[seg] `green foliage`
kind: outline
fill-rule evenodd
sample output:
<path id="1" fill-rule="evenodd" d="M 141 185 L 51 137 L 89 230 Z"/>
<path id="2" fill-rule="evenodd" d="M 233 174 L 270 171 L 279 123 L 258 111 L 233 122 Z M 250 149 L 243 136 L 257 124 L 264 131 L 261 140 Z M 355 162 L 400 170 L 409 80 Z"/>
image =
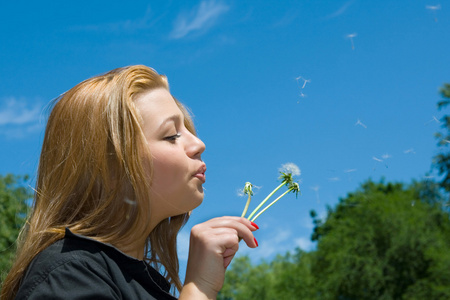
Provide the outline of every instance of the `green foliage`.
<path id="1" fill-rule="evenodd" d="M 234 260 L 231 269 L 227 271 L 225 283 L 218 297 L 219 300 L 262 299 L 313 299 L 311 293 L 314 286 L 313 278 L 311 272 L 311 258 L 309 253 L 306 253 L 297 248 L 294 254 L 288 252 L 284 256 L 278 255 L 271 263 L 263 262 L 258 265 L 252 265 L 248 257 L 239 257 Z"/>
<path id="2" fill-rule="evenodd" d="M 448 212 L 442 210 L 442 198 L 439 193 L 438 185 L 432 182 L 414 182 L 409 185 L 367 181 L 356 191 L 339 201 L 335 208 L 328 208 L 327 220 L 321 220 L 313 210 L 311 214 L 315 226 L 312 239 L 317 241 L 317 250 L 306 253 L 298 249 L 293 253 L 277 256 L 273 261 L 253 265 L 248 257 L 236 258 L 226 276 L 225 284 L 218 299 L 383 299 L 450 299 L 450 221 Z"/>
<path id="3" fill-rule="evenodd" d="M 28 180 L 28 176 L 17 176 L 9 174 L 5 176 L 0 175 L 0 266 L 1 280 L 2 282 L 11 265 L 16 250 L 15 243 L 21 228 L 24 223 L 28 209 L 27 201 L 32 197 L 32 194 L 28 188 L 23 185 Z"/>
<path id="4" fill-rule="evenodd" d="M 318 243 L 313 270 L 321 299 L 450 299 L 450 226 L 449 215 L 442 210 L 439 202 L 421 201 L 421 196 L 425 188 L 423 184 L 415 183 L 407 187 L 400 183 L 392 184 L 376 183 L 369 181 L 362 185 L 361 189 L 341 200 L 335 209 L 329 209 L 327 220 L 322 223 L 315 219 L 316 226 L 313 237 Z"/>
<path id="5" fill-rule="evenodd" d="M 435 133 L 435 136 L 438 140 L 438 146 L 442 147 L 442 152 L 435 156 L 433 160 L 434 167 L 438 170 L 439 174 L 443 176 L 443 178 L 441 182 L 441 186 L 448 192 L 450 191 L 450 152 L 446 150 L 450 142 L 450 115 L 444 115 L 441 119 L 442 123 L 442 127 L 445 132 L 441 132 Z M 437 103 L 438 110 L 441 110 L 447 107 L 450 103 L 450 84 L 444 84 L 440 91 L 441 95 L 443 99 Z"/>

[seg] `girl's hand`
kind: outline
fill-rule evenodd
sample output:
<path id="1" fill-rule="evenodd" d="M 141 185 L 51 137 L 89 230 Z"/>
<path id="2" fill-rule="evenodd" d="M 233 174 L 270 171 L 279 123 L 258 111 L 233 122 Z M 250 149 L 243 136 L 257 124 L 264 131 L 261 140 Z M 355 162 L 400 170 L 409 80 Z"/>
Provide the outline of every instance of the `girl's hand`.
<path id="1" fill-rule="evenodd" d="M 240 239 L 243 239 L 249 247 L 254 248 L 258 246 L 252 232 L 259 228 L 245 218 L 235 217 L 219 217 L 194 226 L 191 231 L 189 255 L 186 275 L 185 284 L 180 294 L 180 299 L 215 299 L 223 284 L 225 276 L 225 271 L 238 250 Z"/>

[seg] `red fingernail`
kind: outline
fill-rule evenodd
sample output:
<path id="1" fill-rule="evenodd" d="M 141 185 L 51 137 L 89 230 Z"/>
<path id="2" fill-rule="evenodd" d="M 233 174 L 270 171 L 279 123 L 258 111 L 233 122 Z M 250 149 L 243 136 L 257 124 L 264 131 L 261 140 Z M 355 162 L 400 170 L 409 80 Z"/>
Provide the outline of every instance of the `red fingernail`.
<path id="1" fill-rule="evenodd" d="M 258 247 L 258 243 L 255 237 L 254 240 L 254 241 L 257 247 Z"/>
<path id="2" fill-rule="evenodd" d="M 251 222 L 251 225 L 257 229 L 259 229 L 259 227 L 253 222 Z"/>

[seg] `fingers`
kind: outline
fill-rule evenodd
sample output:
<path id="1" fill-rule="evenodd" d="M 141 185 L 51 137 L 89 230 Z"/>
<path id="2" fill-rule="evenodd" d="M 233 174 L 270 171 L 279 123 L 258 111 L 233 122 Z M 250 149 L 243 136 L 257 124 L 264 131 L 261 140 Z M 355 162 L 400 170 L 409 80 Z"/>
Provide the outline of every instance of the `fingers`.
<path id="1" fill-rule="evenodd" d="M 237 248 L 235 249 L 227 248 L 223 254 L 223 260 L 224 268 L 226 269 L 229 265 L 234 257 L 237 251 Z"/>
<path id="2" fill-rule="evenodd" d="M 258 229 L 258 226 L 254 223 L 244 218 L 238 217 L 222 217 L 218 218 L 212 219 L 207 222 L 211 228 L 217 228 L 215 229 L 224 228 L 231 229 L 235 230 L 235 234 L 240 238 L 238 239 L 243 239 L 249 247 L 254 248 L 258 246 L 255 238 L 254 237 L 252 232 Z"/>

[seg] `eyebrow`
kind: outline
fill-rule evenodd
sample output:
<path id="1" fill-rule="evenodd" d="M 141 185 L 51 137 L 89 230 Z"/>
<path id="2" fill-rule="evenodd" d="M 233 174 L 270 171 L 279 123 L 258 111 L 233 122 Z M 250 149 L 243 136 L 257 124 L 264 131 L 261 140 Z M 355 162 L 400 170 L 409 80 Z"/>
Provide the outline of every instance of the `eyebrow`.
<path id="1" fill-rule="evenodd" d="M 181 115 L 177 114 L 175 114 L 170 116 L 160 123 L 159 129 L 162 129 L 166 124 L 170 122 L 174 122 L 175 124 L 179 123 L 177 124 L 181 123 L 182 119 Z"/>

